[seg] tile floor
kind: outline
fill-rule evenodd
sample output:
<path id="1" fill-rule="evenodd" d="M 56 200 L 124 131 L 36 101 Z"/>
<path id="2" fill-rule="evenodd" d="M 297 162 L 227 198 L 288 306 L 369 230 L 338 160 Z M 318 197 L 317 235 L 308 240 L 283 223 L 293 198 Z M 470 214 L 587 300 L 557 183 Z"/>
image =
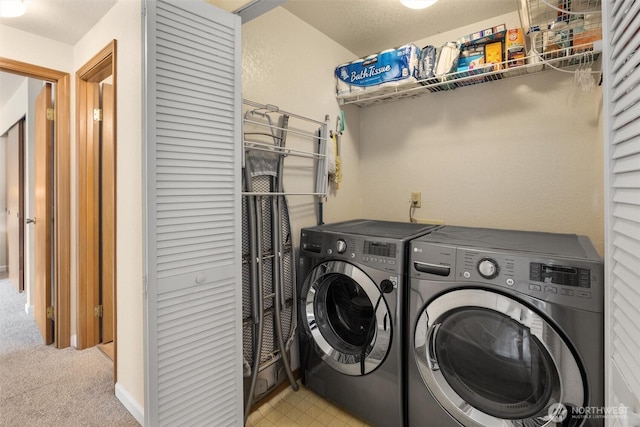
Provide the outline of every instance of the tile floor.
<path id="1" fill-rule="evenodd" d="M 368 427 L 368 424 L 356 418 L 331 404 L 310 390 L 300 384 L 299 391 L 294 391 L 289 387 L 255 410 L 246 421 L 246 427 L 364 427 Z"/>

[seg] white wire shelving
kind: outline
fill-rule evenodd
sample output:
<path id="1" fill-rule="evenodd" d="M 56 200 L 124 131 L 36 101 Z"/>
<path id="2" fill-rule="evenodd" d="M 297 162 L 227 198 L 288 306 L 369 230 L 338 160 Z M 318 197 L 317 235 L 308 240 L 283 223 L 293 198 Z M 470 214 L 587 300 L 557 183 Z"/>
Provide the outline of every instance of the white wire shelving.
<path id="1" fill-rule="evenodd" d="M 525 31 L 529 32 L 528 49 L 529 55 L 524 58 L 524 65 L 508 68 L 508 61 L 468 71 L 454 72 L 437 77 L 409 83 L 385 87 L 338 98 L 339 105 L 357 105 L 363 107 L 380 104 L 403 99 L 414 98 L 437 92 L 448 91 L 467 86 L 526 76 L 551 70 L 566 70 L 571 72 L 591 66 L 599 57 L 601 50 L 598 42 L 601 38 L 601 0 L 522 0 L 521 15 Z"/>

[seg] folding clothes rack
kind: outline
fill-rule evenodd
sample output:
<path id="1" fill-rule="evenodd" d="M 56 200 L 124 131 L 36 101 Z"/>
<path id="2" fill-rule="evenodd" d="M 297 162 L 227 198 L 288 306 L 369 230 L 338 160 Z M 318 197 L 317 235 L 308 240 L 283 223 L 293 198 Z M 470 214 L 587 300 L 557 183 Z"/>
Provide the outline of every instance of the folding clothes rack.
<path id="1" fill-rule="evenodd" d="M 328 117 L 322 122 L 283 111 L 272 105 L 264 105 L 243 99 L 245 110 L 243 125 L 243 263 L 242 285 L 243 289 L 243 342 L 245 389 L 245 420 L 249 413 L 253 402 L 263 396 L 284 381 L 286 375 L 293 389 L 297 390 L 298 386 L 293 376 L 290 363 L 290 349 L 295 336 L 297 313 L 296 301 L 295 256 L 287 199 L 291 195 L 305 195 L 317 197 L 319 202 L 327 196 L 328 177 L 327 153 Z M 284 187 L 284 161 L 289 155 L 310 159 L 309 172 L 315 181 L 314 190 L 310 192 L 286 193 Z M 302 139 L 309 139 L 312 150 L 289 149 L 285 145 L 289 135 Z M 320 126 L 316 132 L 290 128 L 289 121 L 293 119 Z"/>

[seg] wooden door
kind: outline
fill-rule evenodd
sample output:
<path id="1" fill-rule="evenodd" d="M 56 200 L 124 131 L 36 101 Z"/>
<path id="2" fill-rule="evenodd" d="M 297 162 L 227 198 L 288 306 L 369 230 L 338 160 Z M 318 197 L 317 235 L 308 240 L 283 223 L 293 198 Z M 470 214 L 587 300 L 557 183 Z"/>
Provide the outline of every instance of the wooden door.
<path id="1" fill-rule="evenodd" d="M 35 209 L 34 239 L 35 245 L 34 258 L 35 266 L 34 289 L 34 309 L 36 321 L 46 344 L 50 344 L 54 341 L 52 311 L 48 316 L 47 311 L 52 305 L 52 261 L 51 257 L 52 249 L 52 171 L 52 149 L 53 121 L 48 119 L 47 110 L 51 108 L 52 92 L 51 84 L 45 84 L 35 103 L 35 130 L 34 181 L 35 195 L 34 199 Z"/>
<path id="2" fill-rule="evenodd" d="M 115 64 L 116 44 L 115 40 L 78 70 L 77 105 L 77 138 L 78 228 L 78 304 L 77 343 L 79 349 L 97 345 L 116 362 L 116 251 L 116 187 L 115 172 L 116 130 L 116 85 Z"/>
<path id="3" fill-rule="evenodd" d="M 114 341 L 114 310 L 115 288 L 115 153 L 114 122 L 115 118 L 114 89 L 111 84 L 102 84 L 102 112 L 103 110 L 100 150 L 101 157 L 100 180 L 101 189 L 100 194 L 100 205 L 101 219 L 100 223 L 101 251 L 101 281 L 100 298 L 102 307 L 101 328 L 101 343 L 105 344 Z"/>
<path id="4" fill-rule="evenodd" d="M 7 202 L 6 206 L 7 212 L 7 224 L 8 267 L 9 279 L 18 292 L 24 291 L 24 119 L 18 122 L 9 130 L 6 148 L 6 174 Z"/>

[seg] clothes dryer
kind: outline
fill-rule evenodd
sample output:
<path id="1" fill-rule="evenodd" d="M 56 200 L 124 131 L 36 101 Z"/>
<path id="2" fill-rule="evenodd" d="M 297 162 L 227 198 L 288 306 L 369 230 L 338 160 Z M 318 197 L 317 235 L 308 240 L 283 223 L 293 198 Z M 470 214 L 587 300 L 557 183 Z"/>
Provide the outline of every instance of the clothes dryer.
<path id="1" fill-rule="evenodd" d="M 406 266 L 407 245 L 410 240 L 429 232 L 434 226 L 411 223 L 365 220 L 355 220 L 306 228 L 301 231 L 299 282 L 298 290 L 300 319 L 299 323 L 300 363 L 303 384 L 335 404 L 375 426 L 396 427 L 406 424 L 406 417 L 403 375 L 403 356 L 406 329 L 404 319 L 407 281 Z"/>
<path id="2" fill-rule="evenodd" d="M 408 377 L 408 422 L 410 427 L 435 426 L 603 426 L 604 384 L 603 337 L 603 264 L 587 236 L 445 226 L 415 241 L 410 244 L 409 349 L 407 355 Z"/>

